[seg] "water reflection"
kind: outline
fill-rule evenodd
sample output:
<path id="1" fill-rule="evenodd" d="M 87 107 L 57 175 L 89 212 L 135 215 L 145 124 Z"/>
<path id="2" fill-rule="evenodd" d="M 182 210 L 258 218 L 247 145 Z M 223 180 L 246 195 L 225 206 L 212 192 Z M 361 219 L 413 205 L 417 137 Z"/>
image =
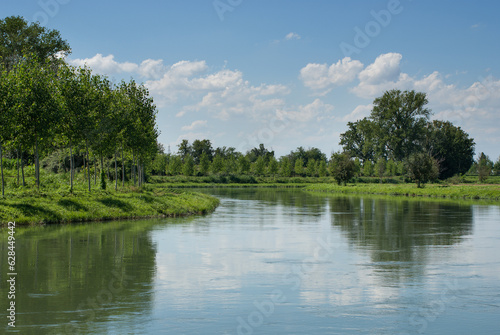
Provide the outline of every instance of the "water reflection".
<path id="1" fill-rule="evenodd" d="M 16 330 L 23 334 L 44 334 L 107 333 L 101 327 L 105 324 L 101 321 L 126 319 L 127 315 L 139 313 L 143 315 L 150 313 L 152 297 L 151 285 L 155 272 L 155 257 L 156 249 L 147 233 L 152 222 L 129 222 L 64 226 L 52 226 L 23 229 L 19 228 L 16 233 L 17 274 L 16 311 L 18 320 Z M 6 279 L 7 267 L 2 256 L 2 284 Z M 1 240 L 1 255 L 6 255 L 6 240 Z M 0 291 L 2 298 L 7 295 L 6 287 L 2 285 Z M 7 309 L 6 300 L 2 299 L 2 310 Z"/>
<path id="2" fill-rule="evenodd" d="M 369 248 L 372 252 L 372 261 L 377 262 L 409 262 L 419 258 L 418 252 L 426 250 L 425 246 L 451 245 L 460 242 L 464 236 L 470 235 L 472 231 L 473 215 L 472 207 L 447 203 L 400 199 L 387 199 L 348 197 L 329 197 L 332 224 L 341 228 L 352 244 Z"/>
<path id="3" fill-rule="evenodd" d="M 40 228 L 18 230 L 19 317 L 22 334 L 63 334 L 66 329 L 72 334 L 238 334 L 238 326 L 253 334 L 385 334 L 418 333 L 426 321 L 430 333 L 456 333 L 466 329 L 461 321 L 484 330 L 495 324 L 498 312 L 499 271 L 498 250 L 500 243 L 499 207 L 462 205 L 456 203 L 375 197 L 319 196 L 296 190 L 259 189 L 210 189 L 202 191 L 221 197 L 221 206 L 212 215 L 183 218 Z M 283 297 L 264 313 L 256 307 L 269 302 L 277 289 Z M 445 305 L 431 319 L 427 318 L 429 302 Z M 0 260 L 2 272 L 0 294 L 6 296 L 5 279 L 6 257 Z M 2 255 L 6 254 L 6 241 L 3 233 L 0 245 Z M 466 318 L 477 311 L 481 318 L 472 321 Z M 7 308 L 3 298 L 0 308 Z M 318 247 L 321 258 L 315 257 Z M 460 287 L 469 287 L 465 293 Z"/>

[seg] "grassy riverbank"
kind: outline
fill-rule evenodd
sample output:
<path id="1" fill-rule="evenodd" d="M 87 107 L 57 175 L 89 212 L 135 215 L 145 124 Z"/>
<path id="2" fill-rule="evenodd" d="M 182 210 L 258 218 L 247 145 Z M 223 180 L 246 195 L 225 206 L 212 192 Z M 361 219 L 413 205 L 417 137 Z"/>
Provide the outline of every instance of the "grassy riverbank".
<path id="1" fill-rule="evenodd" d="M 304 191 L 349 194 L 370 194 L 398 196 L 425 197 L 460 199 L 477 199 L 500 200 L 500 185 L 456 184 L 458 185 L 428 184 L 421 188 L 416 188 L 414 184 L 352 184 L 345 186 L 341 186 L 334 184 L 315 184 L 304 187 Z"/>
<path id="2" fill-rule="evenodd" d="M 9 221 L 15 221 L 19 224 L 29 225 L 51 223 L 61 223 L 143 218 L 169 216 L 181 216 L 195 214 L 204 214 L 212 211 L 219 205 L 219 199 L 203 194 L 165 188 L 156 188 L 147 186 L 142 189 L 129 188 L 122 192 L 96 190 L 89 194 L 81 191 L 73 193 L 47 192 L 25 192 L 11 195 L 0 200 L 0 222 L 3 226 Z"/>

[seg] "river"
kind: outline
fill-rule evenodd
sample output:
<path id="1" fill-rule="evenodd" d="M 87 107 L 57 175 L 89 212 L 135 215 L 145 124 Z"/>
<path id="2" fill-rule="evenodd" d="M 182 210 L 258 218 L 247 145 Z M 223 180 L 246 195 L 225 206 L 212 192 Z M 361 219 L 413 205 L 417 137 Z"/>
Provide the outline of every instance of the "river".
<path id="1" fill-rule="evenodd" d="M 496 334 L 500 328 L 500 206 L 403 198 L 331 196 L 310 194 L 297 190 L 260 189 L 208 189 L 203 191 L 221 198 L 221 205 L 214 213 L 204 216 L 24 228 L 16 227 L 16 328 L 7 327 L 8 290 L 7 231 L 3 229 L 0 248 L 2 332 L 31 335 L 52 334 Z"/>

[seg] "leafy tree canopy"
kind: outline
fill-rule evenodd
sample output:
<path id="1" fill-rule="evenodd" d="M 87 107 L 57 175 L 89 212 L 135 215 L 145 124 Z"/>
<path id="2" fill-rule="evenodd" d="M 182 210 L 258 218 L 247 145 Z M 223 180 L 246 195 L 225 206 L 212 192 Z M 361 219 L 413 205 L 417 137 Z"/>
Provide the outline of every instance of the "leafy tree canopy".
<path id="1" fill-rule="evenodd" d="M 38 23 L 29 23 L 23 18 L 19 16 L 11 16 L 0 21 L 0 60 L 9 71 L 17 63 L 27 55 L 35 55 L 37 59 L 43 62 L 48 59 L 54 61 L 64 57 L 71 53 L 71 49 L 67 41 L 63 40 L 58 30 L 51 30 L 39 25 Z"/>

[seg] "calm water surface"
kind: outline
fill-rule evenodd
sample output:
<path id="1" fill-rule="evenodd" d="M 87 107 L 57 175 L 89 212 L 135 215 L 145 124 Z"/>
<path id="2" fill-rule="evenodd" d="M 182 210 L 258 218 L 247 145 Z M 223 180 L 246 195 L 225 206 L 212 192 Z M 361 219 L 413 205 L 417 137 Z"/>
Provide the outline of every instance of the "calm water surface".
<path id="1" fill-rule="evenodd" d="M 221 197 L 221 205 L 213 214 L 201 217 L 104 223 L 72 226 L 56 226 L 22 229 L 17 227 L 16 329 L 7 328 L 7 230 L 1 230 L 1 317 L 0 333 L 38 334 L 500 334 L 500 206 L 493 206 L 387 198 L 329 197 L 288 190 L 213 189 L 203 191 Z"/>

